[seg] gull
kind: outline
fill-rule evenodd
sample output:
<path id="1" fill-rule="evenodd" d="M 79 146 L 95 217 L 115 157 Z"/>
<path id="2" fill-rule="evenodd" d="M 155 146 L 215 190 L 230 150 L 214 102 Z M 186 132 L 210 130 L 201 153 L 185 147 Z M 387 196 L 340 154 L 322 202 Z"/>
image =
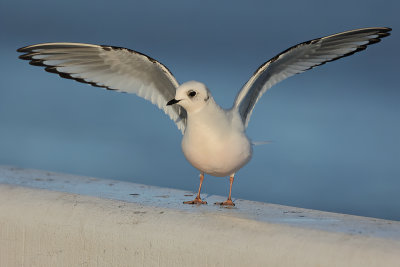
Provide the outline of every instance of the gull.
<path id="1" fill-rule="evenodd" d="M 113 46 L 78 43 L 44 43 L 23 47 L 16 51 L 24 53 L 19 58 L 26 60 L 32 65 L 45 67 L 46 71 L 57 74 L 62 77 L 115 91 L 135 94 L 149 101 L 165 112 L 176 125 L 183 135 L 181 146 L 185 157 L 200 173 L 200 182 L 197 195 L 193 201 L 186 201 L 185 204 L 208 204 L 199 197 L 205 174 L 218 177 L 230 176 L 229 196 L 227 200 L 216 204 L 227 206 L 234 206 L 231 195 L 235 173 L 250 161 L 252 154 L 252 143 L 245 133 L 255 105 L 262 95 L 275 84 L 294 75 L 331 61 L 362 51 L 369 45 L 379 42 L 381 38 L 388 36 L 391 29 L 384 27 L 372 27 L 352 30 L 310 40 L 291 47 L 261 65 L 239 91 L 230 109 L 223 109 L 215 101 L 205 84 L 195 81 L 189 81 L 180 85 L 169 70 L 158 61 L 142 53 L 125 48 Z"/>

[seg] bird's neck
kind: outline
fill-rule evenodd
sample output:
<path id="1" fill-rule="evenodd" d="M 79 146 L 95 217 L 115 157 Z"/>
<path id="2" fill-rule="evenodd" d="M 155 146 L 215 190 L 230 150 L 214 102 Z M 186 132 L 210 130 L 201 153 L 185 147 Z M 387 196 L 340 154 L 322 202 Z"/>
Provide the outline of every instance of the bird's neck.
<path id="1" fill-rule="evenodd" d="M 230 122 L 229 117 L 226 111 L 217 104 L 211 96 L 206 104 L 201 108 L 197 110 L 193 111 L 187 113 L 187 128 L 197 129 L 202 128 L 210 128 L 217 129 L 226 128 L 230 127 Z"/>

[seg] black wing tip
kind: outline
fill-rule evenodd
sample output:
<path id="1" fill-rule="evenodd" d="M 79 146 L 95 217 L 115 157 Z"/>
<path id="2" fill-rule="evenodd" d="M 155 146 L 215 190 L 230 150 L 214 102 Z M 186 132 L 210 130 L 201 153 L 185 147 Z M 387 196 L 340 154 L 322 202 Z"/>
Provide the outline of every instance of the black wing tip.
<path id="1" fill-rule="evenodd" d="M 45 71 L 49 72 L 50 73 L 59 74 L 61 77 L 66 78 L 68 77 L 64 77 L 60 75 L 63 73 L 58 72 L 56 68 L 56 67 L 51 66 L 47 66 L 46 68 L 45 66 Z"/>
<path id="2" fill-rule="evenodd" d="M 16 51 L 20 53 L 31 52 L 31 46 L 27 46 L 19 48 L 16 50 Z"/>
<path id="3" fill-rule="evenodd" d="M 391 35 L 392 28 L 388 27 L 381 27 L 383 28 L 378 28 L 379 30 L 377 34 L 378 34 L 378 38 L 383 38 L 388 36 Z"/>
<path id="4" fill-rule="evenodd" d="M 32 60 L 33 52 L 31 48 L 31 46 L 26 46 L 24 47 L 18 48 L 16 51 L 19 53 L 25 53 L 21 55 L 17 58 L 24 60 Z"/>
<path id="5" fill-rule="evenodd" d="M 29 63 L 30 65 L 44 67 L 48 65 L 45 65 L 42 61 L 38 60 L 31 60 Z M 28 58 L 27 60 L 29 60 Z"/>
<path id="6" fill-rule="evenodd" d="M 385 31 L 387 32 L 379 32 L 378 34 L 379 38 L 384 38 L 391 35 L 390 31 Z"/>
<path id="7" fill-rule="evenodd" d="M 393 31 L 392 30 L 392 28 L 388 27 L 382 27 L 382 31 L 385 32 Z"/>
<path id="8" fill-rule="evenodd" d="M 24 60 L 31 60 L 32 58 L 31 54 L 24 54 L 22 55 L 21 55 L 17 58 Z"/>

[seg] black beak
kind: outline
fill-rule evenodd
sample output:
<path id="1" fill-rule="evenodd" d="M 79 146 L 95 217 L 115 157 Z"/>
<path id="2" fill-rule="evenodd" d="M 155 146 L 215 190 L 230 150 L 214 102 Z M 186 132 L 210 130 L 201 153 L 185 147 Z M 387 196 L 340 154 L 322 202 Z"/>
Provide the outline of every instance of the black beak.
<path id="1" fill-rule="evenodd" d="M 169 101 L 166 105 L 169 106 L 167 105 L 172 105 L 178 103 L 180 100 L 173 99 Z"/>

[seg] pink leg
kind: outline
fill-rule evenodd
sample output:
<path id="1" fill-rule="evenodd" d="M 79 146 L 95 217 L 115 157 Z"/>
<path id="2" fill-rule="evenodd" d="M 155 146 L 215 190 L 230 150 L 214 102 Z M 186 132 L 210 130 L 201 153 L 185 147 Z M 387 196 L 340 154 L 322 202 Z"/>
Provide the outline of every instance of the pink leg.
<path id="1" fill-rule="evenodd" d="M 232 183 L 233 185 L 234 178 L 234 174 L 230 176 L 230 184 L 229 195 L 227 200 L 223 202 L 218 202 L 214 204 L 218 204 L 224 206 L 235 206 L 235 205 L 231 199 Z"/>
<path id="2" fill-rule="evenodd" d="M 196 197 L 193 201 L 186 201 L 182 203 L 184 204 L 207 204 L 207 202 L 206 201 L 202 201 L 200 195 L 202 185 L 204 178 L 204 173 L 201 173 L 200 176 L 200 183 L 197 196 Z"/>

